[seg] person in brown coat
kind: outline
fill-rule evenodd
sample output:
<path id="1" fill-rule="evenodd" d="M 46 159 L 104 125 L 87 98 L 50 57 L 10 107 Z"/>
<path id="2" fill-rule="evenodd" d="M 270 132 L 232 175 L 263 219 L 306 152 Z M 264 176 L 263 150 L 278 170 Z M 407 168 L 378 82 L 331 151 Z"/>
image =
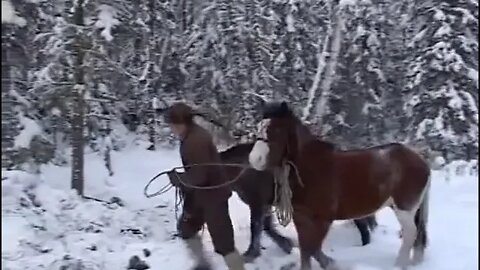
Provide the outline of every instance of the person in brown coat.
<path id="1" fill-rule="evenodd" d="M 230 270 L 244 270 L 244 264 L 243 259 L 235 248 L 233 228 L 228 209 L 228 200 L 232 194 L 229 186 L 221 188 L 204 190 L 192 188 L 185 193 L 185 198 L 181 217 L 177 225 L 180 236 L 185 240 L 191 252 L 197 261 L 194 270 L 211 270 L 210 264 L 205 256 L 201 240 L 198 234 L 205 222 L 213 241 L 215 251 L 224 257 L 225 262 Z M 181 158 L 184 166 L 195 164 L 210 163 L 222 163 L 211 136 L 208 131 L 196 124 L 193 120 L 194 113 L 190 107 L 182 103 L 176 103 L 167 110 L 165 117 L 172 131 L 181 140 L 180 149 Z M 185 179 L 191 186 L 212 186 L 228 182 L 221 166 L 195 166 L 185 169 Z"/>

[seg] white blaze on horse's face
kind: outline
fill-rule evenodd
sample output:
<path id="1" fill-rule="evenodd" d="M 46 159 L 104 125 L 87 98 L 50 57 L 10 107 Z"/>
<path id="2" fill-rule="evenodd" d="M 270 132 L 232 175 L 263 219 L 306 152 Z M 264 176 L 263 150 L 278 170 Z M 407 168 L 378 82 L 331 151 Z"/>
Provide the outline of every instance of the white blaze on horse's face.
<path id="1" fill-rule="evenodd" d="M 270 123 L 270 119 L 264 119 L 258 124 L 257 129 L 257 140 L 254 145 L 249 155 L 249 162 L 251 166 L 255 169 L 260 171 L 265 170 L 267 166 L 268 156 L 270 150 L 267 142 L 268 138 L 266 132 Z"/>

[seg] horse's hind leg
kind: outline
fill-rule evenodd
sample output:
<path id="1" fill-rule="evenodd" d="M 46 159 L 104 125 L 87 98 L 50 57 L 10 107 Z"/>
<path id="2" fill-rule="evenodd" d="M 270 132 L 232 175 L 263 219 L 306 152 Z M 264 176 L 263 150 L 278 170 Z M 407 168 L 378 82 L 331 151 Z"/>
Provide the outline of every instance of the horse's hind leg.
<path id="1" fill-rule="evenodd" d="M 378 223 L 377 223 L 375 214 L 373 214 L 371 215 L 367 217 L 366 218 L 367 222 L 368 220 L 368 226 L 371 232 L 372 231 L 378 226 Z"/>
<path id="2" fill-rule="evenodd" d="M 414 265 L 420 262 L 423 261 L 424 255 L 424 251 L 427 245 L 427 230 L 426 230 L 428 215 L 428 189 L 423 197 L 422 202 L 420 206 L 415 215 L 415 219 L 414 219 L 417 229 L 417 233 L 416 238 L 414 244 L 413 261 Z"/>
<path id="3" fill-rule="evenodd" d="M 366 218 L 362 219 L 354 219 L 354 223 L 358 229 L 361 235 L 362 246 L 364 246 L 370 243 L 370 233 L 368 227 L 368 222 Z"/>
<path id="4" fill-rule="evenodd" d="M 261 248 L 260 243 L 261 233 L 264 226 L 263 221 L 264 223 L 264 211 L 262 207 L 250 206 L 250 227 L 251 237 L 250 244 L 247 250 L 243 255 L 246 262 L 250 262 L 260 256 L 261 252 Z"/>
<path id="5" fill-rule="evenodd" d="M 272 218 L 272 214 L 268 211 L 266 211 L 266 213 L 264 217 L 264 229 L 268 236 L 286 253 L 289 254 L 291 253 L 293 247 L 293 243 L 290 239 L 279 234 L 277 230 L 275 229 Z"/>
<path id="6" fill-rule="evenodd" d="M 399 222 L 401 226 L 403 234 L 402 242 L 396 262 L 396 266 L 402 267 L 404 270 L 410 263 L 410 253 L 413 247 L 417 234 L 417 228 L 415 224 L 414 218 L 416 210 L 401 210 L 395 207 L 394 211 Z"/>

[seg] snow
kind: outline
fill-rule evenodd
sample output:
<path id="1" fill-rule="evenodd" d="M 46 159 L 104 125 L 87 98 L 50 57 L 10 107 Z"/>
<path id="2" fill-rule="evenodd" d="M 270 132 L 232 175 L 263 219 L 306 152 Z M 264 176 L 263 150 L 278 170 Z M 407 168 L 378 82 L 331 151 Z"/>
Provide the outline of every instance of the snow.
<path id="1" fill-rule="evenodd" d="M 449 97 L 448 106 L 452 108 L 452 109 L 456 109 L 460 110 L 462 107 L 464 103 L 457 91 L 451 88 L 449 88 L 449 90 L 447 93 L 446 97 Z"/>
<path id="2" fill-rule="evenodd" d="M 174 191 L 170 192 L 159 197 L 147 199 L 143 197 L 143 188 L 147 181 L 158 172 L 180 164 L 177 151 L 170 150 L 150 151 L 132 147 L 120 152 L 112 152 L 112 162 L 115 175 L 112 179 L 113 187 L 107 186 L 103 181 L 108 175 L 101 157 L 94 154 L 86 154 L 86 194 L 106 200 L 113 196 L 119 196 L 125 203 L 124 207 L 112 205 L 106 206 L 94 201 L 81 201 L 72 191 L 68 191 L 70 168 L 66 167 L 44 166 L 40 177 L 16 171 L 2 172 L 2 200 L 2 269 L 60 269 L 61 265 L 81 263 L 88 269 L 118 270 L 125 269 L 131 256 L 137 255 L 154 269 L 190 269 L 193 262 L 181 240 L 173 236 L 175 230 Z M 471 169 L 477 164 L 459 161 L 446 166 L 449 170 L 433 172 L 428 230 L 430 239 L 425 261 L 413 270 L 473 270 L 478 268 L 478 172 Z M 336 222 L 329 233 L 324 246 L 324 251 L 336 259 L 340 265 L 359 270 L 392 269 L 400 244 L 398 236 L 399 225 L 392 211 L 385 208 L 378 213 L 379 226 L 373 234 L 371 244 L 361 248 L 359 233 L 350 222 Z M 285 255 L 265 236 L 261 242 L 265 248 L 261 257 L 252 264 L 247 264 L 247 270 L 260 269 L 276 269 L 285 264 L 299 261 L 299 252 L 295 248 L 291 255 Z M 241 251 L 246 250 L 249 240 L 249 210 L 234 194 L 230 201 L 231 214 L 235 230 L 236 247 Z M 225 269 L 222 258 L 214 253 L 209 233 L 205 230 L 202 234 L 208 254 L 216 269 Z M 295 228 L 291 224 L 285 228 L 279 228 L 284 234 L 296 239 Z M 146 258 L 141 251 L 146 247 L 153 254 Z M 127 229 L 139 229 L 143 234 L 137 235 Z M 157 183 L 151 190 L 157 190 L 163 183 Z"/>
<path id="3" fill-rule="evenodd" d="M 340 6 L 353 6 L 357 4 L 357 0 L 340 0 L 339 3 Z"/>
<path id="4" fill-rule="evenodd" d="M 450 36 L 452 31 L 451 27 L 447 24 L 445 23 L 435 32 L 434 37 L 436 38 L 440 38 L 444 36 Z"/>
<path id="5" fill-rule="evenodd" d="M 381 46 L 380 40 L 378 39 L 377 35 L 372 33 L 372 34 L 369 35 L 367 39 L 367 45 L 370 47 L 375 47 L 375 49 Z"/>
<path id="6" fill-rule="evenodd" d="M 357 27 L 356 32 L 355 30 L 355 35 L 353 39 L 355 40 L 359 39 L 363 37 L 367 34 L 365 27 L 361 24 L 360 23 Z"/>
<path id="7" fill-rule="evenodd" d="M 294 32 L 295 30 L 294 24 L 294 20 L 292 14 L 288 14 L 286 18 L 287 27 L 287 31 L 290 32 Z"/>
<path id="8" fill-rule="evenodd" d="M 467 77 L 473 80 L 477 87 L 478 89 L 478 70 L 476 70 L 472 68 L 468 68 L 467 73 Z"/>
<path id="9" fill-rule="evenodd" d="M 156 97 L 155 96 L 152 100 L 152 107 L 154 110 L 162 108 L 161 107 L 160 102 L 158 98 Z"/>
<path id="10" fill-rule="evenodd" d="M 96 21 L 95 25 L 96 27 L 102 29 L 101 34 L 107 41 L 112 41 L 113 39 L 113 35 L 112 37 L 111 31 L 115 26 L 120 24 L 120 21 L 115 18 L 117 12 L 114 8 L 108 5 L 100 5 L 98 9 L 99 10 L 97 23 Z"/>
<path id="11" fill-rule="evenodd" d="M 23 128 L 20 132 L 20 133 L 16 138 L 15 136 L 14 147 L 17 148 L 28 148 L 30 144 L 30 143 L 34 136 L 42 134 L 42 130 L 41 128 L 37 123 L 37 122 L 33 120 L 22 115 L 23 116 L 19 117 L 20 123 L 23 127 Z"/>
<path id="12" fill-rule="evenodd" d="M 51 114 L 55 116 L 61 116 L 61 112 L 59 108 L 55 107 L 54 106 L 51 110 Z"/>
<path id="13" fill-rule="evenodd" d="M 16 11 L 10 0 L 2 0 L 1 10 L 1 18 L 2 24 L 4 23 L 8 23 L 15 24 L 21 27 L 25 26 L 27 22 L 26 21 L 23 17 L 18 16 Z"/>
<path id="14" fill-rule="evenodd" d="M 446 15 L 445 14 L 442 10 L 435 8 L 434 7 L 435 15 L 434 13 L 434 18 L 435 20 L 442 21 L 446 19 Z"/>
<path id="15" fill-rule="evenodd" d="M 428 29 L 427 28 L 423 30 L 416 34 L 413 38 L 411 42 L 408 46 L 411 47 L 415 46 L 416 43 L 424 39 L 425 35 L 426 34 Z"/>
<path id="16" fill-rule="evenodd" d="M 455 7 L 451 10 L 457 11 L 461 13 L 462 13 L 462 24 L 466 24 L 471 22 L 472 23 L 476 23 L 478 20 L 478 18 L 477 18 L 467 9 L 459 7 Z"/>

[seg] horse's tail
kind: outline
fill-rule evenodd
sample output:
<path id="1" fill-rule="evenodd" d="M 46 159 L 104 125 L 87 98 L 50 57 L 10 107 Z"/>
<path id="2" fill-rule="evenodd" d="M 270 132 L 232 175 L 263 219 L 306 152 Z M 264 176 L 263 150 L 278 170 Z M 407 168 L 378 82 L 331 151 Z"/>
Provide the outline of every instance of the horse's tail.
<path id="1" fill-rule="evenodd" d="M 428 216 L 430 185 L 430 179 L 425 187 L 425 189 L 422 200 L 418 209 L 415 215 L 415 224 L 417 228 L 417 235 L 414 243 L 414 247 L 422 250 L 426 248 L 428 240 L 427 235 L 427 230 Z"/>

